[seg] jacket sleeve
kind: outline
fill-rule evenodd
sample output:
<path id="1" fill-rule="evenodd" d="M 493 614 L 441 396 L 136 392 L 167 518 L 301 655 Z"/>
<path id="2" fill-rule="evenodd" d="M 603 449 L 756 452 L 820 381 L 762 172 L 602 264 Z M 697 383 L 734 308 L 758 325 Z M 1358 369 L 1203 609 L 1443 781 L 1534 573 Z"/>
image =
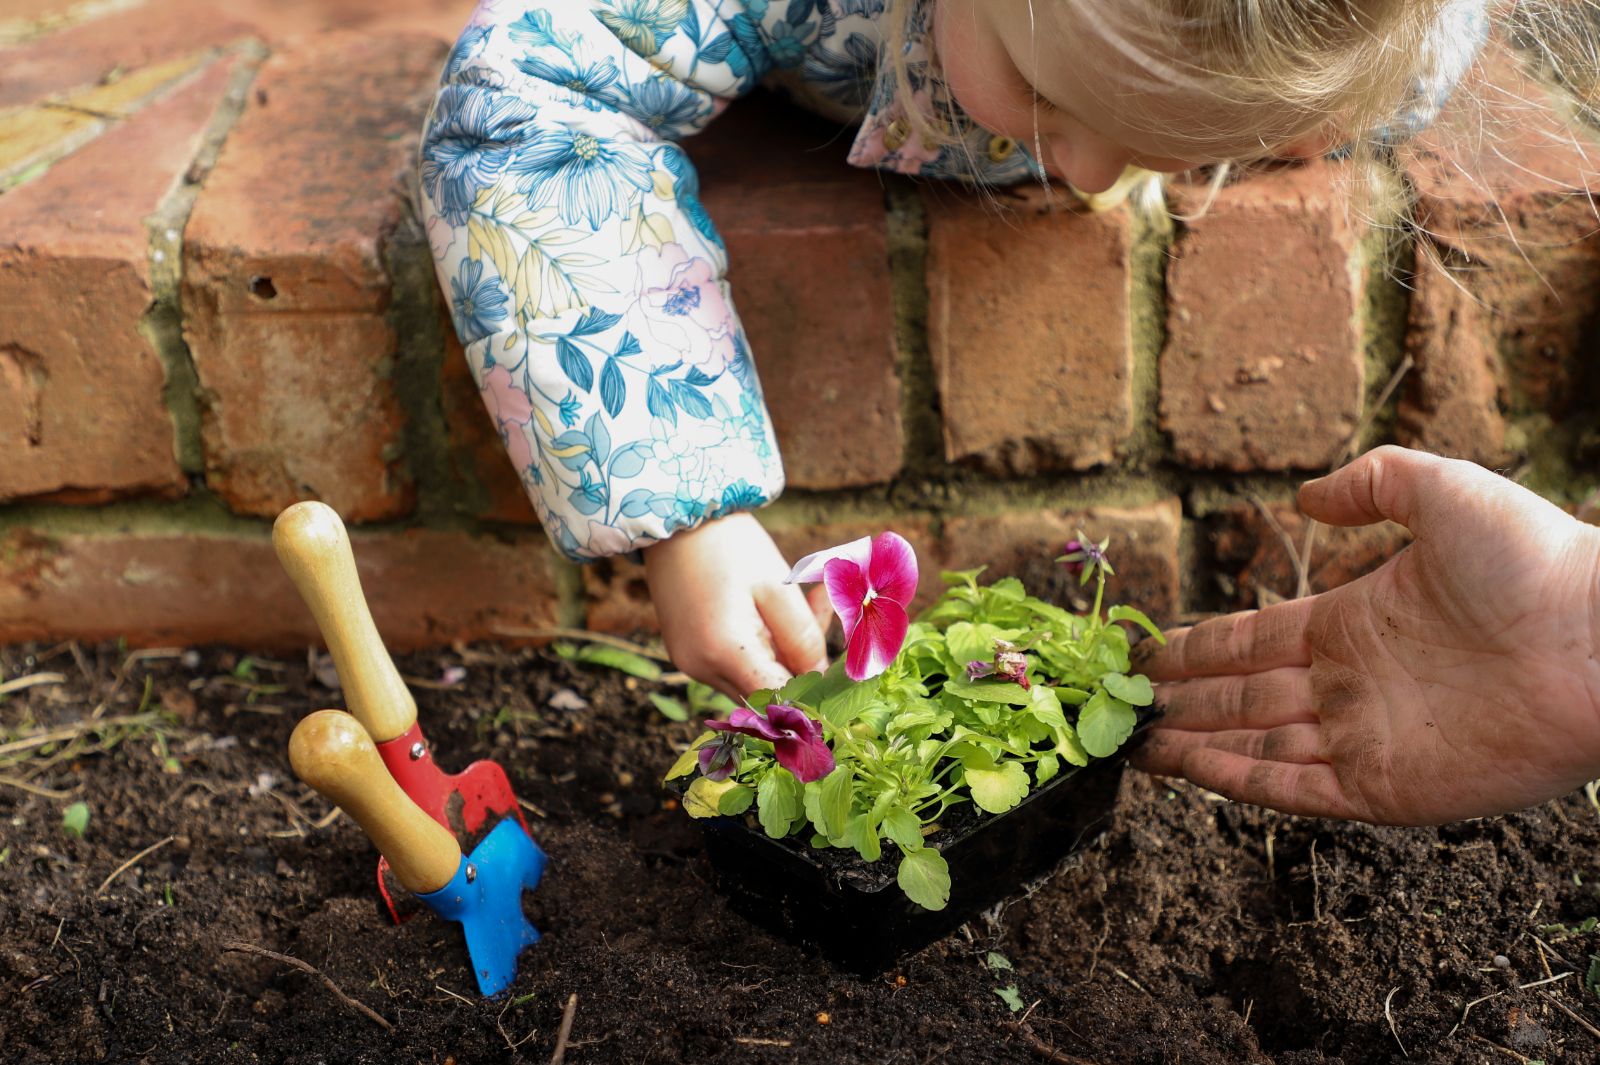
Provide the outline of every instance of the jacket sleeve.
<path id="1" fill-rule="evenodd" d="M 625 553 L 729 512 L 763 506 L 783 489 L 782 467 L 745 337 L 730 299 L 724 244 L 699 201 L 696 172 L 674 140 L 700 130 L 732 97 L 751 89 L 772 62 L 764 30 L 742 2 L 713 0 L 483 0 L 451 55 L 426 127 L 421 152 L 422 213 L 454 323 L 491 416 L 553 543 L 569 557 L 580 560 Z"/>

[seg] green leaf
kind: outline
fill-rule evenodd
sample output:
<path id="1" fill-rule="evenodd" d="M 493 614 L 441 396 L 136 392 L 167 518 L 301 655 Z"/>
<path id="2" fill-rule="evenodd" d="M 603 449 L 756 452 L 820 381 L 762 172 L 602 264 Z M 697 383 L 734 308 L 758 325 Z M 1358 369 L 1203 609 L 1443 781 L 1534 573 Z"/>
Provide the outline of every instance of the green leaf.
<path id="1" fill-rule="evenodd" d="M 936 848 L 925 848 L 905 852 L 897 874 L 897 883 L 907 896 L 914 902 L 928 910 L 942 910 L 948 904 L 950 889 L 950 877 L 947 863 Z"/>
<path id="2" fill-rule="evenodd" d="M 1007 987 L 994 989 L 996 995 L 1002 999 L 1010 1008 L 1012 1012 L 1019 1012 L 1026 1008 L 1017 985 L 1011 985 Z"/>
<path id="3" fill-rule="evenodd" d="M 718 801 L 718 810 L 721 815 L 735 816 L 743 813 L 749 809 L 755 799 L 755 790 L 747 786 L 739 785 L 722 793 Z"/>
<path id="4" fill-rule="evenodd" d="M 882 856 L 877 825 L 870 814 L 863 812 L 850 817 L 843 839 L 845 845 L 856 850 L 865 861 L 875 862 Z"/>
<path id="5" fill-rule="evenodd" d="M 1007 577 L 993 583 L 988 589 L 989 593 L 999 599 L 1020 602 L 1026 598 L 1026 591 L 1021 581 L 1013 577 Z"/>
<path id="6" fill-rule="evenodd" d="M 1154 702 L 1154 693 L 1150 681 L 1143 675 L 1128 676 L 1118 673 L 1108 673 L 1101 678 L 1101 684 L 1109 694 L 1120 700 L 1133 706 L 1148 706 Z"/>
<path id="7" fill-rule="evenodd" d="M 697 767 L 698 761 L 698 749 L 707 742 L 713 740 L 717 735 L 714 731 L 706 730 L 677 759 L 664 778 L 664 783 L 687 775 Z"/>
<path id="8" fill-rule="evenodd" d="M 687 721 L 689 717 L 689 712 L 683 704 L 674 698 L 651 691 L 647 696 L 662 716 L 672 721 L 679 722 Z"/>
<path id="9" fill-rule="evenodd" d="M 1006 956 L 996 951 L 991 951 L 986 954 L 985 965 L 992 971 L 999 971 L 1003 970 L 1010 971 L 1014 968 L 1012 964 Z"/>
<path id="10" fill-rule="evenodd" d="M 1059 759 L 1054 753 L 1041 754 L 1035 765 L 1035 778 L 1037 786 L 1042 786 L 1059 774 Z"/>
<path id="11" fill-rule="evenodd" d="M 782 767 L 776 767 L 763 778 L 757 790 L 758 815 L 762 826 L 767 835 L 772 838 L 781 838 L 787 835 L 795 824 L 804 815 L 803 787 L 790 771 Z"/>
<path id="12" fill-rule="evenodd" d="M 749 806 L 754 797 L 754 791 L 731 778 L 721 781 L 714 781 L 701 776 L 691 784 L 685 793 L 683 801 L 683 809 L 691 818 L 702 819 L 741 812 Z M 743 796 L 735 796 L 729 800 L 729 795 L 736 792 L 743 792 Z"/>
<path id="13" fill-rule="evenodd" d="M 1002 704 L 1024 707 L 1031 703 L 1031 694 L 1017 683 L 990 681 L 971 681 L 953 678 L 945 682 L 944 691 L 958 697 L 978 702 Z"/>
<path id="14" fill-rule="evenodd" d="M 818 827 L 831 838 L 841 838 L 847 829 L 854 781 L 852 772 L 847 766 L 838 766 L 820 782 L 813 782 L 818 791 L 818 811 L 822 822 Z"/>
<path id="15" fill-rule="evenodd" d="M 951 625 L 945 632 L 946 644 L 951 661 L 960 669 L 964 670 L 967 664 L 972 661 L 991 662 L 995 656 L 995 642 L 998 631 L 995 626 L 962 621 Z"/>
<path id="16" fill-rule="evenodd" d="M 1087 766 L 1090 760 L 1088 752 L 1084 748 L 1076 730 L 1069 724 L 1056 733 L 1057 745 L 1055 754 L 1075 766 Z"/>
<path id="17" fill-rule="evenodd" d="M 1110 608 L 1107 612 L 1108 619 L 1113 622 L 1122 621 L 1132 622 L 1142 628 L 1161 645 L 1165 645 L 1166 641 L 1162 631 L 1144 613 L 1132 607 L 1117 605 Z"/>
<path id="18" fill-rule="evenodd" d="M 965 782 L 976 805 L 987 812 L 997 814 L 1004 813 L 1018 804 L 1030 789 L 1030 783 L 1021 763 L 1009 760 L 997 764 L 985 751 L 974 750 L 962 760 Z"/>
<path id="19" fill-rule="evenodd" d="M 1034 718 L 1051 729 L 1064 728 L 1067 724 L 1059 697 L 1054 689 L 1044 685 L 1040 685 L 1032 688 L 1030 712 Z"/>
<path id="20" fill-rule="evenodd" d="M 903 806 L 893 806 L 886 812 L 882 824 L 883 831 L 891 840 L 906 850 L 913 850 L 922 847 L 921 820 L 913 811 Z"/>
<path id="21" fill-rule="evenodd" d="M 1116 751 L 1131 734 L 1136 722 L 1136 714 L 1128 704 L 1109 695 L 1104 691 L 1096 691 L 1081 711 L 1077 726 L 1078 737 L 1085 751 L 1093 757 L 1107 757 Z"/>
<path id="22" fill-rule="evenodd" d="M 987 567 L 979 567 L 975 569 L 960 571 L 941 571 L 941 581 L 948 586 L 975 588 L 977 579 Z"/>
<path id="23" fill-rule="evenodd" d="M 86 802 L 79 801 L 70 805 L 63 811 L 62 822 L 62 828 L 64 832 L 82 838 L 86 831 L 90 818 L 90 810 Z"/>
<path id="24" fill-rule="evenodd" d="M 577 662 L 612 669 L 650 682 L 659 681 L 663 671 L 659 664 L 640 655 L 614 647 L 598 644 L 589 644 L 577 649 L 572 656 Z"/>
<path id="25" fill-rule="evenodd" d="M 706 685 L 696 681 L 691 681 L 687 688 L 688 701 L 691 713 L 697 716 L 704 715 L 727 717 L 737 708 L 737 704 L 726 695 Z"/>
<path id="26" fill-rule="evenodd" d="M 1585 989 L 1600 998 L 1600 955 L 1591 955 L 1589 968 L 1585 977 Z"/>
<path id="27" fill-rule="evenodd" d="M 856 683 L 830 696 L 819 705 L 819 714 L 836 728 L 843 728 L 855 721 L 862 712 L 881 700 L 878 680 L 874 678 L 867 681 Z"/>

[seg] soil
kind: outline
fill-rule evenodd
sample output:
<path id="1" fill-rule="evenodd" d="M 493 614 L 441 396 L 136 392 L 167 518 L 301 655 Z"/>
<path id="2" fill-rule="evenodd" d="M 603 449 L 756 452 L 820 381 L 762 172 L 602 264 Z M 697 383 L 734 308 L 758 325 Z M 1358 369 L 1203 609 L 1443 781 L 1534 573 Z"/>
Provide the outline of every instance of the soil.
<path id="1" fill-rule="evenodd" d="M 841 972 L 742 921 L 718 897 L 695 830 L 658 790 L 659 775 L 694 729 L 665 721 L 646 698 L 649 685 L 560 661 L 544 652 L 469 648 L 402 659 L 402 672 L 435 685 L 416 688 L 423 722 L 446 769 L 486 755 L 506 765 L 553 866 L 526 908 L 546 939 L 526 953 L 511 996 L 489 1003 L 475 995 L 457 928 L 426 914 L 395 927 L 374 892 L 373 852 L 357 828 L 293 779 L 284 752 L 290 729 L 308 710 L 340 703 L 309 663 L 253 658 L 228 650 L 149 657 L 70 646 L 0 649 L 1 678 L 57 671 L 65 680 L 11 692 L 0 704 L 0 1057 L 9 1063 L 123 1062 L 466 1063 L 553 1060 L 564 1006 L 577 995 L 564 1062 L 1075 1063 L 1590 1062 L 1600 1060 L 1600 1002 L 1584 983 L 1600 932 L 1575 929 L 1600 910 L 1600 815 L 1581 793 L 1515 816 L 1428 830 L 1383 829 L 1282 817 L 1128 773 L 1112 826 L 1051 881 L 881 975 L 864 979 Z M 85 733 L 75 748 L 15 746 L 43 730 L 139 714 L 162 713 L 161 728 Z M 322 981 L 267 958 L 222 952 L 237 940 L 305 960 L 393 1025 L 391 1032 L 340 1002 Z M 81 800 L 91 811 L 82 839 L 63 830 L 63 810 Z M 1016 1013 L 995 991 L 1015 986 L 1024 1010 Z M 464 681 L 438 686 L 450 666 L 464 667 Z M 130 857 L 164 843 L 103 885 Z M 1014 968 L 986 967 L 991 950 Z"/>

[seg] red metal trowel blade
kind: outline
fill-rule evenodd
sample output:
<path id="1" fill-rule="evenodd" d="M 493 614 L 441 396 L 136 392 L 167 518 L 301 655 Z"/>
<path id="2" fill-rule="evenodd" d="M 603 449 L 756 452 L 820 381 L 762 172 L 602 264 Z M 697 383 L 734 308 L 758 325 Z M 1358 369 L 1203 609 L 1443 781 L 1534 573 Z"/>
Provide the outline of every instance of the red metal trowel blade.
<path id="1" fill-rule="evenodd" d="M 498 819 L 514 818 L 525 832 L 529 831 L 506 773 L 497 763 L 487 760 L 476 761 L 457 774 L 445 774 L 438 766 L 417 722 L 405 734 L 376 745 L 390 773 L 403 790 L 428 815 L 454 833 L 465 851 L 492 814 Z M 396 924 L 401 920 L 384 880 L 388 862 L 380 857 L 377 875 L 379 889 Z"/>

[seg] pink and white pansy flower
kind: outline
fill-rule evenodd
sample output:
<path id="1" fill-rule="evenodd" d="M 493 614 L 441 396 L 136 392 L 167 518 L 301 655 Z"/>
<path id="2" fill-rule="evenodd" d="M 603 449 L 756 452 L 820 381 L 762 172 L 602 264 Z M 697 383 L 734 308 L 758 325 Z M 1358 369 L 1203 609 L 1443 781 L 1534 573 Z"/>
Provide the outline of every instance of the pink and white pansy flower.
<path id="1" fill-rule="evenodd" d="M 885 671 L 900 651 L 909 629 L 909 608 L 918 588 L 919 568 L 913 548 L 902 536 L 887 531 L 874 538 L 868 537 L 806 556 L 793 568 L 787 583 L 824 582 L 831 604 L 841 620 L 847 641 L 846 674 L 853 681 L 869 680 Z"/>

